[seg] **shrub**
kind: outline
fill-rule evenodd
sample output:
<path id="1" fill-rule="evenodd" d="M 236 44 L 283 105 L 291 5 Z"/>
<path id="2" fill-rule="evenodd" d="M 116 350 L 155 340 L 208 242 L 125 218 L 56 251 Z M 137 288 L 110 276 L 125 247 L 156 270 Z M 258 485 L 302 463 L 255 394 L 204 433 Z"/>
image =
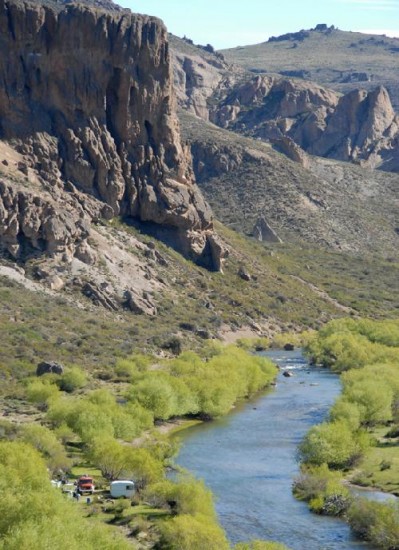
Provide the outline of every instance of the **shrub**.
<path id="1" fill-rule="evenodd" d="M 330 471 L 326 464 L 316 467 L 306 468 L 299 477 L 295 479 L 293 486 L 294 495 L 301 500 L 308 502 L 311 510 L 317 513 L 335 516 L 343 515 L 351 504 L 352 500 L 348 489 L 342 485 L 342 479 L 340 473 Z"/>
<path id="2" fill-rule="evenodd" d="M 70 393 L 74 392 L 75 390 L 83 388 L 87 383 L 87 378 L 84 372 L 80 368 L 75 366 L 69 369 L 62 375 L 57 379 L 57 384 L 60 390 Z"/>
<path id="3" fill-rule="evenodd" d="M 91 550 L 102 548 L 109 550 L 126 550 L 132 546 L 116 533 L 108 531 L 107 527 L 98 523 L 94 530 L 73 504 L 67 501 L 60 492 L 51 487 L 45 463 L 38 452 L 27 443 L 17 442 L 0 442 L 0 489 L 2 496 L 0 500 L 0 547 L 9 550 L 18 550 L 28 548 L 56 548 L 60 550 L 80 550 L 84 541 L 84 549 Z"/>
<path id="4" fill-rule="evenodd" d="M 351 527 L 358 536 L 371 542 L 379 547 L 388 550 L 399 547 L 399 506 L 395 503 L 384 503 L 369 501 L 365 499 L 357 499 L 348 510 L 348 520 Z"/>
<path id="5" fill-rule="evenodd" d="M 209 516 L 193 515 L 184 514 L 175 517 L 170 520 L 160 524 L 161 544 L 161 548 L 168 548 L 190 550 L 229 550 L 229 545 L 223 530 L 215 523 L 209 521 Z"/>
<path id="6" fill-rule="evenodd" d="M 165 420 L 177 414 L 178 407 L 176 394 L 168 380 L 168 377 L 158 373 L 152 373 L 147 377 L 133 386 L 129 398 L 138 403 L 153 414 L 155 419 L 161 419 Z"/>
<path id="7" fill-rule="evenodd" d="M 21 433 L 21 439 L 27 443 L 31 444 L 35 448 L 41 453 L 46 462 L 47 466 L 51 472 L 68 471 L 71 466 L 71 462 L 67 455 L 63 446 L 59 441 L 54 433 L 44 426 L 34 423 L 23 426 Z"/>
<path id="8" fill-rule="evenodd" d="M 176 482 L 165 480 L 153 485 L 149 486 L 145 494 L 146 499 L 155 506 L 160 507 L 169 506 L 175 514 L 188 514 L 192 515 L 199 514 L 215 519 L 215 514 L 212 494 L 210 490 L 206 488 L 203 482 L 190 478 L 183 478 Z"/>
<path id="9" fill-rule="evenodd" d="M 47 379 L 39 379 L 30 381 L 27 386 L 26 391 L 28 401 L 39 405 L 43 405 L 47 404 L 52 400 L 56 399 L 59 395 L 59 390 L 57 386 L 53 383 L 53 380 Z"/>
<path id="10" fill-rule="evenodd" d="M 98 436 L 91 441 L 87 454 L 88 458 L 101 470 L 103 477 L 109 480 L 120 478 L 134 479 L 136 483 L 136 487 L 141 490 L 149 483 L 153 483 L 161 479 L 163 472 L 163 467 L 162 462 L 153 457 L 147 449 L 126 446 L 109 436 Z"/>
<path id="11" fill-rule="evenodd" d="M 361 409 L 361 405 L 349 401 L 344 397 L 340 397 L 333 406 L 330 411 L 330 421 L 341 421 L 346 422 L 352 431 L 356 431 L 360 427 L 361 419 L 364 415 L 364 413 Z"/>
<path id="12" fill-rule="evenodd" d="M 153 414 L 156 419 L 165 420 L 173 416 L 179 416 L 191 414 L 200 414 L 205 417 L 212 418 L 226 414 L 237 399 L 253 394 L 268 385 L 275 377 L 277 373 L 276 368 L 268 358 L 250 355 L 236 346 L 228 346 L 222 349 L 216 346 L 211 353 L 207 354 L 206 360 L 202 359 L 198 354 L 191 352 L 182 353 L 179 357 L 166 362 L 164 372 L 157 371 L 145 373 L 135 381 L 128 396 L 129 400 L 139 403 Z M 230 384 L 225 384 L 228 379 Z"/>
<path id="13" fill-rule="evenodd" d="M 241 348 L 247 351 L 263 351 L 270 348 L 270 340 L 266 337 L 256 337 L 252 338 L 242 338 L 237 340 L 236 345 Z"/>
<path id="14" fill-rule="evenodd" d="M 339 372 L 353 368 L 360 368 L 376 362 L 399 362 L 399 349 L 385 344 L 381 334 L 383 330 L 383 323 L 379 324 L 380 337 L 372 336 L 372 321 L 356 321 L 352 319 L 333 320 L 320 330 L 317 337 L 308 343 L 306 350 L 315 362 L 331 367 L 334 371 Z"/>
<path id="15" fill-rule="evenodd" d="M 153 418 L 150 412 L 145 410 L 138 404 L 119 405 L 112 394 L 106 390 L 96 390 L 82 397 L 68 398 L 61 399 L 50 405 L 47 415 L 48 420 L 56 427 L 65 424 L 84 440 L 88 442 L 99 434 L 118 437 L 125 440 L 130 440 L 137 436 L 144 430 L 153 425 Z"/>
<path id="16" fill-rule="evenodd" d="M 132 381 L 140 373 L 146 371 L 151 363 L 151 357 L 141 354 L 136 354 L 124 359 L 118 359 L 115 366 L 115 372 L 118 377 L 126 379 Z"/>
<path id="17" fill-rule="evenodd" d="M 307 434 L 299 447 L 299 455 L 301 460 L 306 463 L 313 465 L 320 465 L 324 463 L 328 464 L 331 468 L 345 468 L 352 464 L 357 457 L 362 453 L 363 440 L 361 444 L 354 435 L 346 422 L 342 421 L 335 421 L 333 422 L 326 422 L 313 427 Z"/>

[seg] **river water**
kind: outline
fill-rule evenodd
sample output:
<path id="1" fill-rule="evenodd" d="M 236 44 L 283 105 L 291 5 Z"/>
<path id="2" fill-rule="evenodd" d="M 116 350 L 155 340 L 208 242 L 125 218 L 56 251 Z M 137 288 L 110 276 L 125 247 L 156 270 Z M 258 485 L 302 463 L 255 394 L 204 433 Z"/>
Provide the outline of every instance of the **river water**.
<path id="1" fill-rule="evenodd" d="M 232 543 L 254 539 L 267 539 L 283 543 L 293 550 L 371 550 L 371 546 L 354 539 L 347 524 L 341 520 L 309 513 L 306 503 L 297 501 L 292 495 L 292 479 L 299 473 L 296 457 L 297 446 L 311 426 L 322 421 L 340 391 L 340 384 L 338 376 L 325 369 L 309 367 L 299 351 L 291 352 L 276 351 L 267 354 L 284 369 L 291 370 L 294 376 L 287 378 L 280 373 L 275 388 L 250 401 L 240 405 L 228 416 L 216 421 L 195 426 L 180 433 L 182 447 L 176 462 L 204 481 L 216 497 L 216 507 L 220 522 Z"/>

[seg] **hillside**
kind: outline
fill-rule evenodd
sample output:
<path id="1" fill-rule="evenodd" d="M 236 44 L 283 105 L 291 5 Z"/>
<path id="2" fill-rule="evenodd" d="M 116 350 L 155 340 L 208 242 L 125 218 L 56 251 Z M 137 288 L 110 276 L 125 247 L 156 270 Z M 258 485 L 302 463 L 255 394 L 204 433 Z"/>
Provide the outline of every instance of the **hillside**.
<path id="1" fill-rule="evenodd" d="M 352 164 L 303 155 L 300 162 L 294 162 L 273 149 L 271 145 L 260 141 L 249 139 L 207 123 L 184 112 L 180 112 L 183 136 L 191 145 L 197 182 L 220 221 L 251 236 L 257 219 L 263 215 L 284 241 L 310 244 L 325 248 L 361 254 L 368 253 L 397 257 L 398 234 L 397 229 L 397 200 L 399 185 L 399 176 L 361 168 Z"/>
<path id="2" fill-rule="evenodd" d="M 237 64 L 254 73 L 276 73 L 288 77 L 296 77 L 316 82 L 343 93 L 360 87 L 369 91 L 380 85 L 388 88 L 395 110 L 399 110 L 398 88 L 399 72 L 398 64 L 399 48 L 399 39 L 382 36 L 344 31 L 322 25 L 314 29 L 291 33 L 270 39 L 266 42 L 249 46 L 243 46 L 221 51 L 228 62 Z"/>

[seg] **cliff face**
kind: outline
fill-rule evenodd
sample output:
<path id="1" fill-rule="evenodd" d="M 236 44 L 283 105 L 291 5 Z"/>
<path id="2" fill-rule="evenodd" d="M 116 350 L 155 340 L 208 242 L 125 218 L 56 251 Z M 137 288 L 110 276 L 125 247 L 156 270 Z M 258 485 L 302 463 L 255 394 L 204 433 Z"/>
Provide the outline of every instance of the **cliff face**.
<path id="1" fill-rule="evenodd" d="M 178 123 L 175 115 L 167 35 L 163 23 L 154 18 L 115 11 L 104 11 L 81 5 L 67 5 L 60 10 L 25 2 L 0 0 L 0 138 L 14 144 L 30 170 L 39 174 L 43 187 L 59 204 L 64 200 L 63 193 L 67 193 L 69 202 L 72 197 L 89 218 L 123 215 L 162 225 L 173 235 L 174 244 L 190 257 L 211 264 L 214 239 L 210 212 L 194 184 L 189 153 L 181 145 Z M 25 231 L 20 223 L 16 235 L 28 239 L 33 247 L 38 247 Z"/>

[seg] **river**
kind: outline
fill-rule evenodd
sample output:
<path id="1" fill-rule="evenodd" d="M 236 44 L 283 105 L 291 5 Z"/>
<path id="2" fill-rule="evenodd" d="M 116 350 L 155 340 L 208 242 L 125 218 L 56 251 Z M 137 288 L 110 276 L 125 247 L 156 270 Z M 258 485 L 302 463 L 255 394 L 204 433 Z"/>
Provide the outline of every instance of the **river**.
<path id="1" fill-rule="evenodd" d="M 216 507 L 220 522 L 232 543 L 254 539 L 267 539 L 283 543 L 293 550 L 371 550 L 372 546 L 355 540 L 348 525 L 344 521 L 310 513 L 305 503 L 297 501 L 292 495 L 292 479 L 299 473 L 296 458 L 297 446 L 311 426 L 322 421 L 340 391 L 340 384 L 338 376 L 325 369 L 310 367 L 299 351 L 290 352 L 276 351 L 267 354 L 284 369 L 291 370 L 294 376 L 287 378 L 280 373 L 275 388 L 237 407 L 231 414 L 219 420 L 198 425 L 181 432 L 182 448 L 175 462 L 203 480 L 216 497 Z"/>

